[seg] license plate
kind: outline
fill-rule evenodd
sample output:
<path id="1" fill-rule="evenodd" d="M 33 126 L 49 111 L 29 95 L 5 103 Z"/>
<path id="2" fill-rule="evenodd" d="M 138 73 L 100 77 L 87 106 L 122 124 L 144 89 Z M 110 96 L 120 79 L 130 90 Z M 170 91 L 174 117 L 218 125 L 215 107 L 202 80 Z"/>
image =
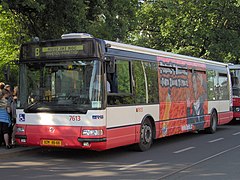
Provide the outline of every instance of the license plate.
<path id="1" fill-rule="evenodd" d="M 43 140 L 42 143 L 43 145 L 54 146 L 62 146 L 62 141 L 60 140 Z"/>

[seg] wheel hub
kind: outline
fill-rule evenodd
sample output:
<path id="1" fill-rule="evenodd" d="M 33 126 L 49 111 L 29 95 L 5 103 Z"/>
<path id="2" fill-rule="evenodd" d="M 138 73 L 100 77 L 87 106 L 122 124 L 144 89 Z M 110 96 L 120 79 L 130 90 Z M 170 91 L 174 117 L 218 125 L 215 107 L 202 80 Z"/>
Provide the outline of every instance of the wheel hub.
<path id="1" fill-rule="evenodd" d="M 149 126 L 145 126 L 144 129 L 144 141 L 147 143 L 151 142 L 152 138 L 152 132 L 150 127 Z"/>

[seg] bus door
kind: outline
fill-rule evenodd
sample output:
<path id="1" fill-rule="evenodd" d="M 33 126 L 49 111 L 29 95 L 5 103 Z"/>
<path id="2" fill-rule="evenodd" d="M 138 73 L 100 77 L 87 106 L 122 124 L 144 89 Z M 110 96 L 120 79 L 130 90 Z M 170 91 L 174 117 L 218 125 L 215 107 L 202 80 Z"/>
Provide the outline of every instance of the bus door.
<path id="1" fill-rule="evenodd" d="M 136 117 L 135 119 L 136 110 L 134 104 L 134 97 L 132 93 L 131 67 L 130 62 L 126 60 L 116 59 L 106 62 L 106 73 L 107 107 L 107 115 L 108 143 L 119 144 L 127 144 L 135 142 L 135 131 Z"/>

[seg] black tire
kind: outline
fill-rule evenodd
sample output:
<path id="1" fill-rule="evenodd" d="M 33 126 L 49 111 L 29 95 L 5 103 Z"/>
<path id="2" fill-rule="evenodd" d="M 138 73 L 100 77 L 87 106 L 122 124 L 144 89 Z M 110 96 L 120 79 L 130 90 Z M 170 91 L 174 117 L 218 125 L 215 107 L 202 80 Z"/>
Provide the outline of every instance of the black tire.
<path id="1" fill-rule="evenodd" d="M 215 133 L 217 129 L 218 118 L 217 115 L 216 111 L 213 111 L 211 115 L 210 123 L 210 127 L 206 128 L 205 131 L 206 133 L 211 134 Z"/>
<path id="2" fill-rule="evenodd" d="M 151 146 L 153 142 L 153 132 L 152 125 L 149 119 L 145 119 L 142 123 L 140 131 L 140 141 L 137 145 L 136 143 L 135 149 L 139 151 L 143 151 L 142 152 L 147 150 L 150 149 Z"/>

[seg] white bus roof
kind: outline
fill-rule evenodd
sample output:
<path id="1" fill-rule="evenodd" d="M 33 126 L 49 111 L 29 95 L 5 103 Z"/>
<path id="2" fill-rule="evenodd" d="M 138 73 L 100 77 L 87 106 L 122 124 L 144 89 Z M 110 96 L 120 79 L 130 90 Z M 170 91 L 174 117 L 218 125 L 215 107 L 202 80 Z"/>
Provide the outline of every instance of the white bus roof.
<path id="1" fill-rule="evenodd" d="M 223 66 L 227 66 L 229 65 L 221 62 L 220 62 L 209 60 L 193 57 L 184 55 L 176 54 L 169 52 L 164 52 L 164 51 L 147 48 L 133 45 L 121 43 L 105 40 L 105 43 L 110 45 L 110 48 L 115 49 L 129 51 L 145 54 L 151 55 L 164 57 L 167 58 L 173 58 L 175 59 L 188 61 L 201 63 L 214 65 Z"/>
<path id="2" fill-rule="evenodd" d="M 190 56 L 183 55 L 171 53 L 172 52 L 166 52 L 164 51 L 147 48 L 133 45 L 121 43 L 105 40 L 105 43 L 111 46 L 109 48 L 121 50 L 135 52 L 150 55 L 163 57 L 168 58 L 173 58 L 175 59 L 188 61 L 201 63 L 206 64 L 216 65 L 221 66 L 228 66 L 228 64 L 211 60 L 201 59 L 203 58 L 198 58 Z M 94 37 L 90 34 L 84 33 L 70 33 L 68 34 L 63 34 L 61 38 L 64 39 L 87 38 L 92 38 Z"/>
<path id="3" fill-rule="evenodd" d="M 63 34 L 61 37 L 61 39 L 68 39 L 83 38 L 92 38 L 94 37 L 90 34 L 84 33 L 71 33 L 67 34 Z"/>
<path id="4" fill-rule="evenodd" d="M 231 64 L 229 66 L 230 69 L 240 69 L 240 64 L 235 64 L 237 65 Z"/>

